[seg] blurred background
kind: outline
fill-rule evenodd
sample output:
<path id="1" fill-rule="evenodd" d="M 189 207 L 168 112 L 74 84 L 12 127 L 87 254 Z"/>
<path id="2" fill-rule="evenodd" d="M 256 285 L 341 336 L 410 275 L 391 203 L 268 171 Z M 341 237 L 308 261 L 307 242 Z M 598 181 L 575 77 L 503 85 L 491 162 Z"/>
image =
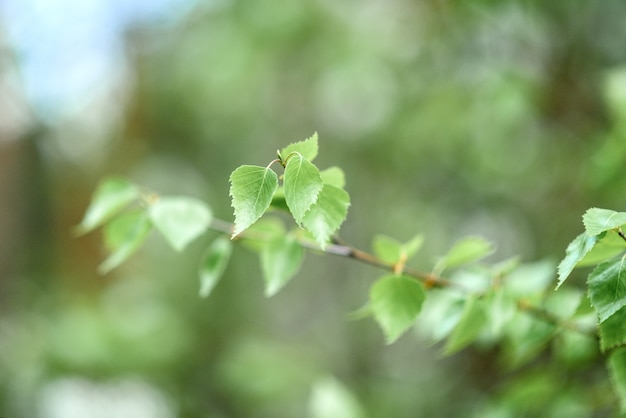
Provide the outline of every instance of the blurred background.
<path id="1" fill-rule="evenodd" d="M 60 418 L 91 417 L 325 417 L 323 408 L 339 405 L 348 417 L 476 416 L 499 395 L 501 381 L 489 353 L 468 352 L 446 358 L 414 333 L 388 347 L 373 320 L 349 321 L 346 314 L 365 303 L 369 286 L 381 273 L 352 261 L 308 254 L 301 273 L 276 297 L 265 299 L 258 259 L 244 248 L 237 248 L 225 276 L 209 299 L 198 298 L 197 260 L 216 234 L 210 233 L 177 255 L 157 235 L 124 266 L 103 277 L 95 271 L 105 256 L 99 232 L 76 238 L 71 229 L 80 221 L 98 181 L 110 175 L 123 176 L 160 193 L 191 195 L 207 201 L 218 218 L 232 220 L 227 177 L 241 164 L 266 165 L 284 145 L 320 133 L 319 168 L 337 165 L 345 170 L 352 206 L 340 235 L 357 247 L 368 249 L 373 236 L 381 232 L 403 241 L 422 231 L 427 241 L 415 265 L 426 270 L 455 240 L 469 234 L 481 234 L 499 245 L 494 261 L 518 254 L 526 261 L 560 260 L 567 244 L 582 230 L 581 215 L 591 205 L 625 211 L 626 112 L 626 1 L 585 1 L 310 0 L 302 1 L 254 0 L 3 0 L 0 4 L 0 416 Z"/>

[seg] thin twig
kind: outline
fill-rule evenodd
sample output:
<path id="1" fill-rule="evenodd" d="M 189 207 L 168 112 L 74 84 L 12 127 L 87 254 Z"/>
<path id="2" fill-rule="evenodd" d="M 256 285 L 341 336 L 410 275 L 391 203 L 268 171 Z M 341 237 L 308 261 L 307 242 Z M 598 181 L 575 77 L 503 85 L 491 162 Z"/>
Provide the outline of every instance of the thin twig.
<path id="1" fill-rule="evenodd" d="M 370 265 L 383 270 L 405 275 L 421 281 L 428 288 L 455 288 L 466 292 L 470 291 L 459 283 L 403 265 L 400 271 L 396 270 L 398 265 L 387 263 L 370 253 L 356 248 L 336 237 L 323 250 L 315 243 L 309 240 L 303 239 L 297 240 L 302 247 L 315 252 L 348 258 Z M 532 315 L 536 318 L 554 326 L 570 330 L 592 338 L 597 339 L 597 333 L 592 330 L 584 329 L 569 321 L 564 320 L 546 309 L 533 305 L 523 299 L 517 302 L 517 308 Z M 235 226 L 230 222 L 218 219 L 213 219 L 210 228 L 218 232 L 230 235 Z M 235 238 L 264 239 L 261 234 L 252 236 L 249 230 L 240 234 Z M 621 230 L 617 232 L 626 240 Z"/>

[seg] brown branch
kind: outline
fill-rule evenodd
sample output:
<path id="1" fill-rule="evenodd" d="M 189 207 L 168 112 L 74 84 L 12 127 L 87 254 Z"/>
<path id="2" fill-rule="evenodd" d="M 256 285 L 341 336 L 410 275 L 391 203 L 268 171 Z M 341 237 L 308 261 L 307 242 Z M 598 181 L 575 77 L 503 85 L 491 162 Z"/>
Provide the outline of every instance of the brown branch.
<path id="1" fill-rule="evenodd" d="M 337 238 L 333 238 L 333 242 L 322 249 L 315 243 L 309 240 L 303 239 L 297 240 L 303 248 L 319 253 L 348 258 L 364 263 L 383 270 L 408 276 L 421 281 L 428 288 L 454 288 L 466 292 L 470 291 L 458 283 L 433 274 L 421 271 L 402 264 L 401 268 L 398 272 L 398 265 L 385 262 L 372 254 L 356 248 Z M 597 340 L 598 336 L 594 330 L 584 329 L 572 322 L 564 320 L 546 309 L 533 305 L 525 300 L 519 300 L 516 306 L 519 310 L 530 314 L 536 318 L 554 326 L 570 330 Z M 213 219 L 210 228 L 218 232 L 230 235 L 235 227 L 232 223 L 218 219 Z M 244 231 L 234 239 L 249 239 L 262 240 L 265 238 L 260 234 L 253 234 L 249 231 Z M 623 234 L 619 231 L 621 236 L 626 240 Z"/>

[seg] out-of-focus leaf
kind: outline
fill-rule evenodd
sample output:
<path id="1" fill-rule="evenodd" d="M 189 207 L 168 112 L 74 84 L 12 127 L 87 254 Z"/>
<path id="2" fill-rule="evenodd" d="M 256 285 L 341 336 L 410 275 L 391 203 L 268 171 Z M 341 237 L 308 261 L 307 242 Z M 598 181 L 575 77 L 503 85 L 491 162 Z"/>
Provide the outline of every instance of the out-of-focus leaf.
<path id="1" fill-rule="evenodd" d="M 487 323 L 487 318 L 484 306 L 477 298 L 470 297 L 466 300 L 462 315 L 458 323 L 449 337 L 444 349 L 444 354 L 449 355 L 455 353 L 473 342 L 479 334 L 484 328 Z"/>
<path id="2" fill-rule="evenodd" d="M 201 262 L 199 271 L 200 287 L 199 295 L 207 298 L 221 278 L 228 264 L 232 251 L 232 241 L 222 236 L 213 241 L 207 250 Z"/>
<path id="3" fill-rule="evenodd" d="M 91 202 L 81 222 L 76 229 L 79 234 L 86 233 L 100 226 L 117 214 L 125 207 L 140 196 L 140 192 L 137 186 L 123 179 L 117 178 L 112 178 L 102 181 L 92 196 Z"/>
<path id="4" fill-rule="evenodd" d="M 329 241 L 330 237 L 335 233 L 346 218 L 348 209 L 350 202 L 348 193 L 341 189 L 324 183 L 324 185 L 317 200 L 305 214 L 302 222 L 304 226 L 313 236 L 323 250 Z"/>
<path id="5" fill-rule="evenodd" d="M 278 236 L 266 243 L 261 253 L 261 260 L 262 270 L 265 280 L 265 293 L 267 297 L 273 296 L 283 287 L 287 284 L 300 269 L 304 253 L 303 249 L 292 234 Z"/>
<path id="6" fill-rule="evenodd" d="M 381 327 L 385 335 L 388 344 L 392 343 L 400 337 L 406 330 L 412 326 L 421 310 L 426 295 L 423 285 L 413 278 L 405 276 L 390 275 L 382 278 L 375 282 L 370 291 L 370 303 L 375 318 Z"/>
<path id="7" fill-rule="evenodd" d="M 495 246 L 491 243 L 480 237 L 467 237 L 460 240 L 449 250 L 447 254 L 438 260 L 436 268 L 437 271 L 442 271 L 447 268 L 451 268 L 477 261 L 491 254 L 495 251 Z"/>
<path id="8" fill-rule="evenodd" d="M 306 213 L 317 200 L 320 193 L 323 187 L 323 183 L 318 170 L 316 166 L 299 154 L 293 154 L 288 161 L 285 170 L 283 184 L 286 202 L 296 222 L 302 226 L 304 216 Z"/>
<path id="9" fill-rule="evenodd" d="M 105 243 L 111 252 L 109 256 L 105 259 L 98 269 L 101 274 L 105 274 L 117 267 L 126 260 L 142 245 L 152 228 L 151 222 L 145 212 L 137 210 L 123 214 L 109 222 L 104 229 L 104 235 Z"/>
<path id="10" fill-rule="evenodd" d="M 278 186 L 278 176 L 274 171 L 269 168 L 257 166 L 244 165 L 236 169 L 230 176 L 230 194 L 232 198 L 232 207 L 234 208 L 235 226 L 232 235 L 233 238 L 246 229 L 260 218 L 271 204 L 272 198 Z"/>
<path id="11" fill-rule="evenodd" d="M 180 252 L 193 240 L 206 231 L 210 224 L 212 219 L 212 212 L 202 201 L 189 197 L 164 196 L 160 198 L 150 206 L 148 212 L 151 220 L 156 229 L 161 233 L 175 250 Z"/>
<path id="12" fill-rule="evenodd" d="M 365 415 L 359 403 L 353 394 L 340 382 L 336 378 L 329 376 L 320 379 L 314 384 L 309 401 L 309 418 L 363 418 Z"/>
<path id="13" fill-rule="evenodd" d="M 328 184 L 342 189 L 345 187 L 345 175 L 342 169 L 338 167 L 334 166 L 321 171 L 320 175 L 324 184 Z"/>
<path id="14" fill-rule="evenodd" d="M 624 258 L 621 259 L 608 261 L 597 266 L 588 277 L 588 291 L 591 302 L 598 315 L 599 322 L 602 323 L 621 308 L 626 306 L 626 264 Z"/>
<path id="15" fill-rule="evenodd" d="M 588 234 L 591 235 L 597 235 L 603 232 L 622 226 L 626 224 L 626 212 L 617 212 L 612 210 L 597 208 L 589 208 L 583 216 L 583 223 Z"/>
<path id="16" fill-rule="evenodd" d="M 422 234 L 417 235 L 406 243 L 401 243 L 393 238 L 380 234 L 374 237 L 372 247 L 377 257 L 386 263 L 391 264 L 397 263 L 402 257 L 408 259 L 417 253 L 421 247 L 424 239 Z"/>
<path id="17" fill-rule="evenodd" d="M 626 348 L 621 347 L 612 352 L 608 361 L 608 366 L 612 379 L 612 384 L 619 399 L 622 414 L 626 414 Z"/>

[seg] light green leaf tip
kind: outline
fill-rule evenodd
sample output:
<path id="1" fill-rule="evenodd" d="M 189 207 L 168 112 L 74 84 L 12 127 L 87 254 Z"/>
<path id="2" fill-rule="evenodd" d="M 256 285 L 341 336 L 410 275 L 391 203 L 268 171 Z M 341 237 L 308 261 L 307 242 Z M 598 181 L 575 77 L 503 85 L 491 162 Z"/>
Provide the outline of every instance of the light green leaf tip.
<path id="1" fill-rule="evenodd" d="M 150 205 L 148 212 L 151 220 L 156 229 L 161 233 L 175 250 L 180 252 L 192 241 L 206 231 L 210 224 L 212 219 L 212 214 L 210 210 L 202 201 L 189 197 L 163 196 Z"/>
<path id="2" fill-rule="evenodd" d="M 232 251 L 232 241 L 221 235 L 210 245 L 202 259 L 199 271 L 200 286 L 199 295 L 204 298 L 208 297 L 221 278 L 228 264 Z"/>
<path id="3" fill-rule="evenodd" d="M 597 208 L 589 208 L 583 216 L 583 223 L 588 234 L 591 235 L 597 235 L 603 232 L 626 225 L 626 212 L 617 212 L 612 210 Z"/>
<path id="4" fill-rule="evenodd" d="M 111 178 L 105 180 L 99 184 L 92 197 L 91 202 L 81 222 L 76 229 L 76 234 L 83 234 L 89 232 L 103 224 L 117 214 L 134 200 L 140 196 L 139 188 L 133 184 L 123 179 L 117 178 Z"/>
<path id="5" fill-rule="evenodd" d="M 311 137 L 305 140 L 291 144 L 279 151 L 278 154 L 281 159 L 283 158 L 287 159 L 293 153 L 299 153 L 301 156 L 309 161 L 313 161 L 318 154 L 318 137 L 316 131 Z"/>
<path id="6" fill-rule="evenodd" d="M 570 243 L 566 249 L 566 256 L 560 263 L 558 267 L 558 280 L 556 288 L 557 290 L 571 273 L 576 266 L 592 249 L 595 245 L 598 239 L 595 235 L 592 236 L 585 232 L 581 234 Z"/>
<path id="7" fill-rule="evenodd" d="M 260 218 L 271 204 L 272 198 L 278 187 L 278 177 L 276 173 L 268 167 L 267 168 L 256 166 L 245 165 L 236 169 L 230 176 L 230 194 L 232 198 L 231 204 L 234 209 L 235 225 L 232 235 L 233 238 L 246 229 Z"/>
<path id="8" fill-rule="evenodd" d="M 426 295 L 423 285 L 413 278 L 405 276 L 389 275 L 378 280 L 372 287 L 370 291 L 370 305 L 375 318 L 382 329 L 387 343 L 390 344 L 397 340 L 404 332 L 412 326 L 420 312 Z"/>

